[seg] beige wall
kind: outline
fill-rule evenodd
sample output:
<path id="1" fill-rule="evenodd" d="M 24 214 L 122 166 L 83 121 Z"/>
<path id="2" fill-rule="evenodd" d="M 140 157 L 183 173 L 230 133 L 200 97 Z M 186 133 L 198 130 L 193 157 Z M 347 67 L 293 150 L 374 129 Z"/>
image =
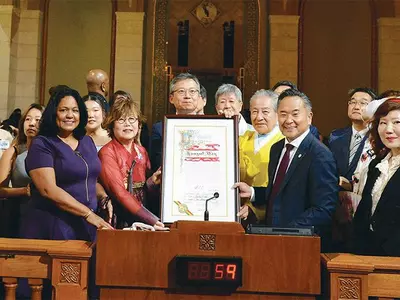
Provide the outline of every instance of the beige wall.
<path id="1" fill-rule="evenodd" d="M 143 49 L 143 32 L 144 12 L 116 12 L 116 46 L 114 91 L 119 90 L 123 90 L 130 93 L 135 101 L 140 105 L 142 88 L 142 71 Z"/>
<path id="2" fill-rule="evenodd" d="M 296 84 L 297 82 L 298 64 L 297 66 L 298 58 L 298 34 L 299 16 L 281 15 L 269 15 L 270 37 L 270 73 L 269 82 L 271 87 L 277 82 L 283 80 L 289 80 Z"/>
<path id="3" fill-rule="evenodd" d="M 52 0 L 49 6 L 48 36 L 47 40 L 46 79 L 45 87 L 47 92 L 50 87 L 59 84 L 66 84 L 76 89 L 83 95 L 87 94 L 85 79 L 88 70 L 95 68 L 99 68 L 104 70 L 109 73 L 110 69 L 111 38 L 112 18 L 112 10 L 111 1 L 107 0 L 86 1 L 66 0 Z M 48 99 L 48 95 L 46 94 L 46 103 Z"/>
<path id="4" fill-rule="evenodd" d="M 0 118 L 3 119 L 7 118 L 8 113 L 7 109 L 8 105 L 9 89 L 10 65 L 11 53 L 11 38 L 12 17 L 13 9 L 12 5 L 1 5 L 0 8 Z"/>
<path id="5" fill-rule="evenodd" d="M 400 90 L 400 71 L 397 66 L 400 64 L 400 18 L 380 18 L 378 21 L 378 59 L 379 63 L 378 72 L 378 88 L 380 93 L 386 90 L 391 89 Z"/>

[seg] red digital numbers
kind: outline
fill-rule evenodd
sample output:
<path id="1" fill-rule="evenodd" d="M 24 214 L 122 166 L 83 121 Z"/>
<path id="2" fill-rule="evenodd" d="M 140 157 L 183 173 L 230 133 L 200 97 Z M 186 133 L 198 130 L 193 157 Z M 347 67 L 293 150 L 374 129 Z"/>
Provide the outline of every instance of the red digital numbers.
<path id="1" fill-rule="evenodd" d="M 188 265 L 188 279 L 191 280 L 209 280 L 210 278 L 210 269 L 211 271 L 210 263 L 206 262 L 189 262 Z"/>
<path id="2" fill-rule="evenodd" d="M 188 262 L 188 279 L 191 280 L 225 280 L 232 281 L 236 280 L 237 276 L 236 277 L 237 266 L 236 264 L 224 263 L 214 263 L 214 271 L 211 277 L 211 262 Z"/>
<path id="3" fill-rule="evenodd" d="M 236 268 L 237 268 L 236 264 L 232 264 L 216 263 L 215 266 L 214 275 L 214 279 L 217 280 L 235 280 L 236 278 Z"/>

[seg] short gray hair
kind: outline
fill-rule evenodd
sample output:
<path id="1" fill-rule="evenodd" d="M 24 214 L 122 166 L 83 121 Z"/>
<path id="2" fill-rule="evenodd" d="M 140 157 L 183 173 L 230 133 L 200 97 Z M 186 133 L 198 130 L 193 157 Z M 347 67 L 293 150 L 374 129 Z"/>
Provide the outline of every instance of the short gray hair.
<path id="1" fill-rule="evenodd" d="M 272 107 L 273 108 L 275 112 L 277 112 L 278 96 L 279 95 L 272 90 L 270 90 L 260 89 L 255 92 L 250 99 L 250 105 L 255 98 L 262 97 L 267 97 L 271 99 Z"/>
<path id="2" fill-rule="evenodd" d="M 216 92 L 215 97 L 215 103 L 218 104 L 218 99 L 221 95 L 226 94 L 232 93 L 234 94 L 236 99 L 240 102 L 242 102 L 242 93 L 238 87 L 234 85 L 230 84 L 222 84 L 218 89 Z"/>
<path id="3" fill-rule="evenodd" d="M 296 89 L 290 89 L 286 90 L 280 94 L 278 100 L 278 104 L 286 97 L 297 97 L 301 98 L 305 107 L 308 111 L 312 111 L 312 104 L 310 100 L 305 94 L 301 92 Z"/>
<path id="4" fill-rule="evenodd" d="M 180 73 L 172 79 L 169 85 L 169 92 L 171 95 L 174 91 L 175 86 L 177 82 L 190 79 L 194 81 L 195 81 L 196 84 L 198 88 L 199 93 L 200 91 L 200 83 L 198 79 L 195 75 L 188 73 Z"/>

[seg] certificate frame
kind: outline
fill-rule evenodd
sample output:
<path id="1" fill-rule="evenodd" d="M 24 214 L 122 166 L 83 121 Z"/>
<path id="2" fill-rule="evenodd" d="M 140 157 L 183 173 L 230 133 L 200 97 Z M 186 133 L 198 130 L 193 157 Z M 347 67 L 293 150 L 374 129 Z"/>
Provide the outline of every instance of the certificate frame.
<path id="1" fill-rule="evenodd" d="M 219 116 L 166 115 L 164 119 L 163 128 L 163 142 L 161 200 L 161 221 L 168 224 L 180 220 L 203 221 L 206 204 L 205 200 L 213 197 L 216 191 L 219 195 L 218 199 L 208 200 L 209 221 L 241 222 L 237 214 L 240 207 L 240 199 L 238 189 L 232 189 L 233 184 L 239 181 L 238 118 L 239 117 L 227 118 Z"/>

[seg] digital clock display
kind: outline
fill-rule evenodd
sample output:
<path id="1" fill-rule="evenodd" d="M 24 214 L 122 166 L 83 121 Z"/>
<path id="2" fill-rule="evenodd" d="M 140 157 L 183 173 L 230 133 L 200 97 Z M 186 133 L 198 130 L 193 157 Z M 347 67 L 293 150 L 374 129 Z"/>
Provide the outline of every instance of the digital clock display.
<path id="1" fill-rule="evenodd" d="M 193 256 L 176 256 L 176 272 L 177 284 L 181 286 L 188 286 L 192 285 L 199 286 L 209 285 L 216 286 L 228 286 L 237 287 L 242 285 L 242 258 L 236 257 L 215 257 Z"/>

